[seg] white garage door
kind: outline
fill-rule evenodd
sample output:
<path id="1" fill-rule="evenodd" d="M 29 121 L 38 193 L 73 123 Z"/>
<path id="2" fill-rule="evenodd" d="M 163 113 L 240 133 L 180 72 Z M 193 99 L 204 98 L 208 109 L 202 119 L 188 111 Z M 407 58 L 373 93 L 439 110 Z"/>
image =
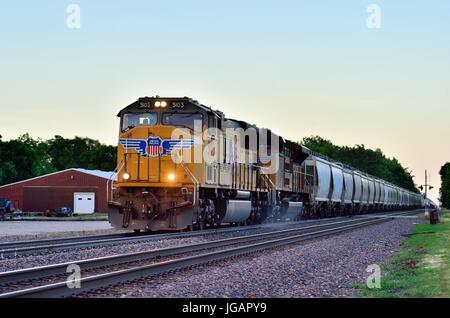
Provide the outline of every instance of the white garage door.
<path id="1" fill-rule="evenodd" d="M 74 193 L 74 213 L 77 214 L 91 214 L 95 212 L 95 193 Z"/>

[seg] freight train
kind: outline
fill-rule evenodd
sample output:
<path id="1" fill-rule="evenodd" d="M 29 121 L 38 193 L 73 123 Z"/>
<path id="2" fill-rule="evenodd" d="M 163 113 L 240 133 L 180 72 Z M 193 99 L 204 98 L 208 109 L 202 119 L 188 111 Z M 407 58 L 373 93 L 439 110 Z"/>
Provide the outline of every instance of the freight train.
<path id="1" fill-rule="evenodd" d="M 268 129 L 259 128 L 246 122 L 225 117 L 224 113 L 206 106 L 191 98 L 164 98 L 156 96 L 141 98 L 121 110 L 118 115 L 120 122 L 117 174 L 112 193 L 108 193 L 110 223 L 116 228 L 138 231 L 181 230 L 193 230 L 219 226 L 223 224 L 240 225 L 260 224 L 266 222 L 331 217 L 396 210 L 420 208 L 424 203 L 421 195 L 404 189 L 340 163 L 316 154 L 300 144 L 285 139 Z"/>

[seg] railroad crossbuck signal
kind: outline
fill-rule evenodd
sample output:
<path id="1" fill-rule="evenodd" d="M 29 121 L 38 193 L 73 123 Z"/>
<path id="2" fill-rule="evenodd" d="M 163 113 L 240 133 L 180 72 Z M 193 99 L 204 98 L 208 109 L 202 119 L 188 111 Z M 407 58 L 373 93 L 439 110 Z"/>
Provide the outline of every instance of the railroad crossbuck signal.
<path id="1" fill-rule="evenodd" d="M 267 221 L 294 220 L 416 208 L 423 206 L 423 196 L 403 189 L 339 163 L 322 157 L 302 146 L 246 122 L 228 118 L 221 112 L 201 104 L 190 98 L 162 98 L 157 96 L 141 98 L 119 112 L 120 126 L 117 170 L 119 179 L 114 184 L 114 190 L 109 196 L 109 219 L 113 227 L 138 231 L 200 229 L 226 224 L 241 225 L 260 224 Z M 218 129 L 224 131 L 231 129 L 246 131 L 250 128 L 255 130 L 258 137 L 267 133 L 267 147 L 278 162 L 276 171 L 266 172 L 271 163 L 266 160 L 257 160 L 253 163 L 236 160 L 238 154 L 246 158 L 267 158 L 267 153 L 259 153 L 261 149 L 251 149 L 250 143 L 222 134 L 215 136 L 222 148 L 212 154 L 213 160 L 194 161 L 194 152 L 203 153 L 208 144 L 196 141 L 194 137 L 197 123 L 201 123 L 202 134 L 209 129 Z M 191 161 L 173 161 L 173 154 L 191 157 Z M 178 131 L 188 131 L 189 135 L 177 135 Z"/>

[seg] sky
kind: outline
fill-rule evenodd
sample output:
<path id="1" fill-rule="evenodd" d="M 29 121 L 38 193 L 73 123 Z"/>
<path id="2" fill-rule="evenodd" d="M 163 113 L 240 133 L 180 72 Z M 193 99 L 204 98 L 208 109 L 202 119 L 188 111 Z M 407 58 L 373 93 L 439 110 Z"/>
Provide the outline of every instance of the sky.
<path id="1" fill-rule="evenodd" d="M 47 0 L 33 1 L 17 0 L 0 2 L 0 133 L 5 141 L 27 132 L 33 137 L 50 138 L 55 135 L 90 137 L 109 144 L 117 144 L 118 128 L 117 111 L 143 96 L 188 96 L 222 111 L 231 118 L 237 118 L 272 129 L 287 139 L 298 141 L 306 136 L 319 135 L 341 145 L 363 144 L 370 148 L 380 148 L 390 157 L 395 157 L 406 167 L 412 170 L 417 184 L 424 184 L 424 170 L 429 169 L 434 189 L 430 198 L 437 200 L 440 183 L 438 171 L 450 158 L 450 1 L 442 0 L 339 0 L 229 0 L 225 1 L 177 0 L 90 0 L 76 1 Z M 70 4 L 77 4 L 80 10 L 79 21 L 73 11 L 67 12 Z M 376 4 L 380 15 L 367 11 L 370 4 Z M 368 20 L 379 22 L 379 28 L 368 27 Z"/>

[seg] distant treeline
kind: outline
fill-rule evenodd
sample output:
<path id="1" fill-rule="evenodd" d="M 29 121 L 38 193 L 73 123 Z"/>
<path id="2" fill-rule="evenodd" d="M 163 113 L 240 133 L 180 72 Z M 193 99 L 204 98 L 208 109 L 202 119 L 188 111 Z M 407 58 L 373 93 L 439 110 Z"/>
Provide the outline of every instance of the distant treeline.
<path id="1" fill-rule="evenodd" d="M 373 150 L 366 149 L 364 145 L 357 145 L 353 147 L 335 145 L 330 141 L 317 136 L 304 138 L 301 144 L 313 151 L 350 166 L 403 188 L 418 193 L 420 192 L 416 187 L 411 172 L 400 164 L 396 158 L 387 158 L 380 149 Z"/>
<path id="2" fill-rule="evenodd" d="M 440 200 L 442 204 L 442 206 L 446 208 L 450 208 L 450 163 L 446 163 L 441 169 L 440 172 L 441 178 L 442 184 L 441 182 L 440 196 Z"/>
<path id="3" fill-rule="evenodd" d="M 104 145 L 98 141 L 87 138 L 81 138 L 67 139 L 60 136 L 56 136 L 49 140 L 34 139 L 26 134 L 16 139 L 8 141 L 2 141 L 0 138 L 0 185 L 2 185 L 24 180 L 46 174 L 71 168 L 80 168 L 109 171 L 113 171 L 116 167 L 117 147 Z"/>

